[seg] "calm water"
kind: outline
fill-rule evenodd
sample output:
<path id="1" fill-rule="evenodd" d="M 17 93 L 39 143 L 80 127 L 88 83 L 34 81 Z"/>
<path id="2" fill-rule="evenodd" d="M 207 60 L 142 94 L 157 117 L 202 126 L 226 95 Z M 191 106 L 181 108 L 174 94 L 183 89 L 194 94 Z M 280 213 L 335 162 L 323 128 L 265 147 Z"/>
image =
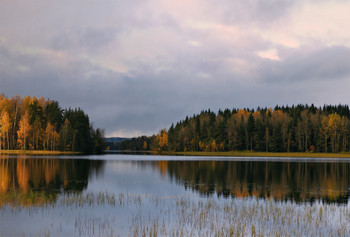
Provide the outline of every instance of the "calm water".
<path id="1" fill-rule="evenodd" d="M 159 235 L 229 235 L 233 233 L 273 235 L 278 233 L 294 235 L 350 235 L 350 209 L 349 205 L 350 183 L 350 159 L 294 159 L 189 157 L 174 157 L 112 154 L 101 156 L 58 157 L 32 157 L 0 156 L 0 236 L 76 236 Z"/>

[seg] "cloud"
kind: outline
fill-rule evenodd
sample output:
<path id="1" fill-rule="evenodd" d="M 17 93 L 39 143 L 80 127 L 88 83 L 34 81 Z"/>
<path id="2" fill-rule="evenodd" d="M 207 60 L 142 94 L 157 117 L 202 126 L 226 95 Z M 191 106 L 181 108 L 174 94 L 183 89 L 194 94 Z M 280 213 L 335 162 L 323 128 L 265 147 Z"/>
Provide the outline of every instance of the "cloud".
<path id="1" fill-rule="evenodd" d="M 255 31 L 259 34 L 266 40 L 278 45 L 294 48 L 302 47 L 317 48 L 321 48 L 325 46 L 332 46 L 341 45 L 350 47 L 349 41 L 350 33 L 345 30 L 347 26 L 346 25 L 350 18 L 348 12 L 350 8 L 350 2 L 342 0 L 323 0 L 319 1 L 311 0 L 309 1 L 295 1 L 295 7 L 288 8 L 288 15 L 280 18 L 269 23 L 264 22 L 262 28 L 261 25 L 255 28 Z"/>
<path id="2" fill-rule="evenodd" d="M 293 9 L 298 3 L 298 1 L 280 0 L 270 0 L 266 1 L 252 0 L 241 1 L 237 0 L 232 1 L 226 0 L 222 0 L 222 5 L 223 11 L 222 15 L 225 22 L 229 24 L 240 22 L 248 25 L 255 24 L 261 25 L 262 24 L 268 24 L 281 18 L 285 18 Z M 213 1 L 213 5 L 218 5 L 218 1 Z"/>
<path id="3" fill-rule="evenodd" d="M 98 2 L 81 0 L 69 1 L 38 0 L 31 4 L 14 0 L 0 2 L 0 92 L 10 96 L 17 94 L 23 96 L 32 95 L 58 100 L 63 107 L 80 107 L 88 113 L 95 126 L 105 128 L 107 135 L 131 136 L 145 134 L 150 135 L 190 115 L 209 108 L 215 110 L 221 108 L 271 106 L 278 104 L 315 103 L 321 105 L 325 103 L 346 103 L 350 57 L 349 32 L 345 31 L 350 6 L 347 1 L 284 1 L 271 0 L 263 2 L 255 0 L 241 1 L 237 0 L 177 1 L 167 2 L 156 0 L 141 1 L 137 0 L 129 1 L 102 0 Z"/>
<path id="4" fill-rule="evenodd" d="M 278 55 L 278 53 L 276 49 L 267 49 L 269 50 L 258 51 L 257 54 L 259 57 L 268 59 L 272 60 L 276 60 L 279 61 L 280 59 Z"/>
<path id="5" fill-rule="evenodd" d="M 324 80 L 335 81 L 344 79 L 350 77 L 350 48 L 339 46 L 332 47 L 327 47 L 314 51 L 306 53 L 302 48 L 300 50 L 281 62 L 272 62 L 268 63 L 266 68 L 271 70 L 266 70 L 266 74 L 262 76 L 268 82 L 277 82 L 277 81 L 285 83 L 294 82 L 303 83 L 309 80 L 314 82 Z"/>
<path id="6" fill-rule="evenodd" d="M 74 30 L 73 29 L 65 30 L 67 31 L 57 33 L 57 35 L 53 37 L 52 41 L 52 45 L 50 48 L 57 50 L 78 52 L 82 50 L 93 53 L 100 49 L 104 47 L 114 40 L 117 30 L 109 28 L 104 29 L 94 28 L 85 28 L 83 29 L 79 28 Z"/>

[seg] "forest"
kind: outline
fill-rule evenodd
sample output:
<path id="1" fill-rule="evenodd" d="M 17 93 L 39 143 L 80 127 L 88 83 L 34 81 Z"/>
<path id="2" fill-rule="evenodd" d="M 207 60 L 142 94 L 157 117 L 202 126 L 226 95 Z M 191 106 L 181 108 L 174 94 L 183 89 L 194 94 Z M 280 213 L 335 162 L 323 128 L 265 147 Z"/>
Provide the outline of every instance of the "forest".
<path id="1" fill-rule="evenodd" d="M 199 114 L 188 117 L 167 129 L 163 129 L 159 133 L 149 137 L 143 136 L 120 142 L 119 150 L 126 150 L 163 151 L 249 151 L 272 152 L 350 152 L 350 146 L 349 142 L 350 136 L 350 113 L 348 105 L 326 105 L 319 107 L 299 104 L 295 106 L 277 106 L 273 109 L 271 108 L 243 109 L 231 109 L 220 110 L 216 113 L 210 110 L 204 110 Z"/>
<path id="2" fill-rule="evenodd" d="M 22 98 L 19 96 L 8 98 L 4 95 L 0 95 L 0 150 L 37 150 L 60 151 L 68 151 L 79 152 L 87 154 L 97 153 L 101 153 L 105 150 L 104 131 L 98 128 L 94 129 L 87 114 L 80 108 L 76 108 L 62 109 L 57 101 L 51 100 L 46 100 L 42 97 L 38 99 L 34 97 L 27 96 Z"/>

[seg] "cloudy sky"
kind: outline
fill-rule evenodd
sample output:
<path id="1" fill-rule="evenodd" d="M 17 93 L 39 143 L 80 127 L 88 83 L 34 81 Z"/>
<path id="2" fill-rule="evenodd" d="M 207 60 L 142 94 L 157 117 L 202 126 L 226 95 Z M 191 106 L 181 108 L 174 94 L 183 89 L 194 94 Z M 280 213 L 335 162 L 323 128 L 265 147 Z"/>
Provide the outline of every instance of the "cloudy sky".
<path id="1" fill-rule="evenodd" d="M 43 97 L 59 101 L 62 107 L 80 107 L 88 113 L 95 126 L 104 128 L 107 136 L 134 136 L 143 134 L 150 135 L 190 115 L 209 108 L 216 111 L 220 108 L 248 108 L 304 103 L 320 105 L 329 104 L 350 104 L 350 29 L 350 1 L 306 0 L 182 0 L 172 1 L 150 0 L 40 0 L 1 0 L 0 5 L 0 92 L 9 97 L 16 95 Z"/>

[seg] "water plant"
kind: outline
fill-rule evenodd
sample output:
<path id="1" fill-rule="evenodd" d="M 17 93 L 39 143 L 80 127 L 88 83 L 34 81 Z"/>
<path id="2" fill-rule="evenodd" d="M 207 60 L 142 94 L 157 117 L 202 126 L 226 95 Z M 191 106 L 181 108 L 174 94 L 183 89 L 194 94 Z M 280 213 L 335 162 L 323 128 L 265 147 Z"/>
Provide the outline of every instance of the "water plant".
<path id="1" fill-rule="evenodd" d="M 138 236 L 300 236 L 350 236 L 350 205 L 343 205 L 329 204 L 320 202 L 312 203 L 296 203 L 289 201 L 276 201 L 272 199 L 245 198 L 241 199 L 231 199 L 197 198 L 190 196 L 162 196 L 134 193 L 117 193 L 101 192 L 97 193 L 70 193 L 60 197 L 56 203 L 38 207 L 32 206 L 15 207 L 10 205 L 5 205 L 0 208 L 0 216 L 15 215 L 22 213 L 27 213 L 29 218 L 49 220 L 36 232 L 27 235 L 50 236 L 61 236 L 69 227 L 70 220 L 74 224 L 71 229 L 71 234 L 78 236 L 117 236 L 121 235 Z M 66 221 L 57 220 L 56 215 L 58 211 Z M 25 230 L 22 235 L 27 236 Z"/>

